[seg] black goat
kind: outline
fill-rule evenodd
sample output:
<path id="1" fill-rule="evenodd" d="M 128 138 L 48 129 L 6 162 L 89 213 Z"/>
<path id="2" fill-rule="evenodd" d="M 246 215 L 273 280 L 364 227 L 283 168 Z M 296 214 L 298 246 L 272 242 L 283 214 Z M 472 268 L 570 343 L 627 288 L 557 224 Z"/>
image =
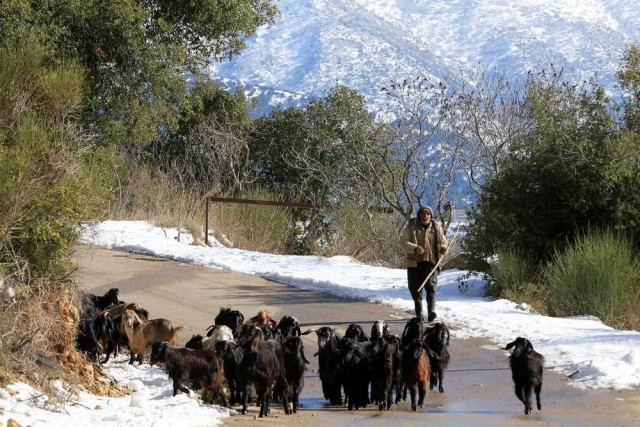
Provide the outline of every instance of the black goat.
<path id="1" fill-rule="evenodd" d="M 439 392 L 444 393 L 443 383 L 444 371 L 448 366 L 450 362 L 450 354 L 447 348 L 449 344 L 450 334 L 448 327 L 443 322 L 437 322 L 426 329 L 424 337 L 425 342 L 431 351 L 429 357 L 431 373 L 430 378 L 430 390 L 433 390 L 437 385 Z"/>
<path id="2" fill-rule="evenodd" d="M 407 345 L 410 342 L 414 340 L 423 338 L 424 330 L 424 326 L 421 318 L 415 317 L 408 320 L 407 321 L 401 337 L 401 342 L 403 347 Z"/>
<path id="3" fill-rule="evenodd" d="M 286 315 L 280 319 L 275 329 L 280 332 L 283 339 L 289 337 L 297 337 L 311 333 L 314 330 L 309 329 L 302 333 L 301 331 L 298 320 L 294 317 Z"/>
<path id="4" fill-rule="evenodd" d="M 88 299 L 92 302 L 97 309 L 103 310 L 111 306 L 117 305 L 119 302 L 119 288 L 111 288 L 103 296 L 99 296 L 92 294 L 87 294 Z"/>
<path id="5" fill-rule="evenodd" d="M 370 399 L 368 395 L 370 379 L 369 346 L 369 342 L 358 342 L 353 338 L 345 336 L 340 340 L 339 345 L 338 365 L 341 379 L 347 401 L 348 410 L 365 408 Z"/>
<path id="6" fill-rule="evenodd" d="M 531 390 L 535 389 L 537 408 L 541 411 L 541 404 L 540 395 L 542 384 L 544 357 L 533 349 L 531 342 L 525 338 L 519 337 L 505 347 L 506 351 L 514 347 L 513 353 L 509 356 L 513 380 L 515 384 L 515 393 L 518 398 L 525 405 L 524 414 L 532 413 Z"/>
<path id="7" fill-rule="evenodd" d="M 77 326 L 77 330 L 75 339 L 76 349 L 86 354 L 89 359 L 97 362 L 99 358 L 103 353 L 105 347 L 100 342 L 108 334 L 108 327 L 107 316 L 100 313 L 98 309 L 89 301 L 83 305 L 80 319 Z"/>
<path id="8" fill-rule="evenodd" d="M 357 342 L 369 342 L 370 340 L 366 334 L 361 326 L 357 324 L 350 324 L 345 332 L 344 337 L 353 338 Z"/>
<path id="9" fill-rule="evenodd" d="M 370 351 L 371 381 L 371 390 L 372 400 L 377 404 L 380 411 L 385 410 L 390 410 L 393 402 L 392 392 L 399 379 L 400 371 L 400 337 L 388 334 L 371 341 Z"/>
<path id="10" fill-rule="evenodd" d="M 164 363 L 164 368 L 166 372 L 173 381 L 173 396 L 177 396 L 178 390 L 189 394 L 189 390 L 182 384 L 187 381 L 202 390 L 202 400 L 211 404 L 217 396 L 222 398 L 224 406 L 228 407 L 228 401 L 223 392 L 221 369 L 221 364 L 215 352 L 203 350 L 194 350 L 186 348 L 173 348 L 167 341 L 153 343 L 151 353 L 150 364 Z"/>
<path id="11" fill-rule="evenodd" d="M 279 329 L 272 328 L 272 327 L 266 324 L 261 324 L 263 325 L 256 326 L 261 330 L 262 334 L 262 339 L 265 340 L 277 340 L 281 341 L 284 337 Z"/>
<path id="12" fill-rule="evenodd" d="M 232 341 L 219 341 L 215 343 L 215 351 L 222 363 L 224 373 L 230 393 L 230 404 L 233 405 L 242 401 L 242 395 L 241 384 L 242 372 L 239 372 L 239 366 L 244 354 L 244 349 Z"/>
<path id="13" fill-rule="evenodd" d="M 214 319 L 214 323 L 215 324 L 206 329 L 208 330 L 213 329 L 214 325 L 225 325 L 229 327 L 232 331 L 235 337 L 237 338 L 237 333 L 238 327 L 244 323 L 245 316 L 239 311 L 228 308 L 221 308 L 218 314 Z M 210 336 L 209 332 L 206 336 Z"/>
<path id="14" fill-rule="evenodd" d="M 244 354 L 237 371 L 242 373 L 243 399 L 242 414 L 246 414 L 248 403 L 250 385 L 253 384 L 256 390 L 260 409 L 259 417 L 269 416 L 272 394 L 283 396 L 284 414 L 290 414 L 288 401 L 289 391 L 285 376 L 285 370 L 282 347 L 278 340 L 262 340 L 260 329 L 255 329 L 253 337 L 243 344 Z"/>
<path id="15" fill-rule="evenodd" d="M 341 388 L 342 384 L 341 378 L 339 372 L 338 360 L 339 350 L 339 342 L 342 336 L 329 327 L 321 327 L 315 331 L 317 335 L 318 345 L 318 352 L 313 355 L 318 356 L 319 372 L 324 397 L 333 405 L 342 405 L 343 401 Z"/>
<path id="16" fill-rule="evenodd" d="M 373 341 L 383 336 L 391 334 L 388 326 L 384 320 L 376 320 L 372 326 L 370 339 Z"/>
<path id="17" fill-rule="evenodd" d="M 192 335 L 192 336 L 186 343 L 184 348 L 188 348 L 196 350 L 202 350 L 203 348 L 203 339 L 202 335 L 198 334 L 194 335 Z"/>
<path id="18" fill-rule="evenodd" d="M 306 370 L 306 364 L 309 364 L 304 352 L 304 348 L 302 340 L 299 336 L 292 336 L 285 338 L 282 342 L 286 380 L 290 388 L 290 398 L 289 400 L 292 404 L 292 412 L 296 414 L 299 406 L 299 397 L 302 391 L 304 384 L 304 374 Z"/>

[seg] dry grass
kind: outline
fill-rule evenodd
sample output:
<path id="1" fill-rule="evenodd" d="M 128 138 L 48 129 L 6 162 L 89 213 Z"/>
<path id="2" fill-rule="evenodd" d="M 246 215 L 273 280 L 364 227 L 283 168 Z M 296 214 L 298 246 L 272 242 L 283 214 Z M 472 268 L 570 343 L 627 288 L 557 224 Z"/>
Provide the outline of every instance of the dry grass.
<path id="1" fill-rule="evenodd" d="M 205 204 L 204 197 L 194 190 L 189 189 L 179 182 L 160 172 L 152 172 L 147 168 L 141 167 L 134 171 L 128 185 L 121 187 L 115 200 L 109 208 L 109 218 L 115 220 L 145 220 L 162 227 L 178 227 L 186 229 L 195 237 L 201 236 L 204 226 L 204 220 Z"/>
<path id="2" fill-rule="evenodd" d="M 548 305 L 547 296 L 542 285 L 529 282 L 522 283 L 514 287 L 503 289 L 501 297 L 529 305 L 534 312 L 546 315 L 548 311 L 547 309 Z"/>
<path id="3" fill-rule="evenodd" d="M 266 253 L 281 254 L 286 253 L 292 238 L 293 229 L 291 225 L 292 221 L 290 214 L 286 208 L 270 206 L 238 204 L 225 204 L 217 203 L 210 206 L 209 228 L 214 231 L 216 239 L 225 245 L 232 242 L 233 247 Z M 254 198 L 267 199 L 264 197 L 254 196 Z"/>
<path id="4" fill-rule="evenodd" d="M 79 318 L 77 307 L 80 295 L 74 284 L 67 282 L 44 282 L 16 288 L 18 296 L 15 300 L 3 295 L 0 306 L 0 384 L 4 385 L 12 381 L 24 381 L 49 396 L 49 405 L 63 404 L 71 396 L 63 395 L 51 386 L 51 380 L 62 380 L 72 390 L 84 389 L 94 394 L 114 396 L 124 395 L 125 391 L 115 382 L 106 378 L 100 366 L 90 362 L 75 349 L 76 326 Z"/>
<path id="5" fill-rule="evenodd" d="M 611 326 L 618 329 L 632 330 L 636 331 L 640 330 L 640 311 L 637 309 L 640 305 L 640 290 L 636 290 L 631 293 L 630 299 L 629 297 L 627 309 L 624 318 L 620 319 L 620 321 L 613 324 Z"/>

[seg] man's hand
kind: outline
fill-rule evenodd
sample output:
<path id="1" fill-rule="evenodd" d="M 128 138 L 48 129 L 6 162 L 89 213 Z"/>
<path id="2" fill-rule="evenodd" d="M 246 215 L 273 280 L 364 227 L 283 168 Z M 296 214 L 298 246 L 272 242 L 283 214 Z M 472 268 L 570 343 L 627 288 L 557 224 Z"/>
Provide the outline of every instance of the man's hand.
<path id="1" fill-rule="evenodd" d="M 415 253 L 419 255 L 423 255 L 425 251 L 423 247 L 421 246 L 417 246 L 415 249 Z"/>

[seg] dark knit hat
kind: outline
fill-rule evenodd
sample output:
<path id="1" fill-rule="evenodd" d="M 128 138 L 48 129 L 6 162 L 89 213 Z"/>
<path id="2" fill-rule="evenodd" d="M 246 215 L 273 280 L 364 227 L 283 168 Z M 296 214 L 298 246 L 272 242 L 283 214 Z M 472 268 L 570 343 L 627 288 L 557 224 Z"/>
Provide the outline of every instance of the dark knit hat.
<path id="1" fill-rule="evenodd" d="M 433 210 L 429 206 L 423 205 L 421 205 L 417 213 L 418 218 L 419 217 L 422 211 L 427 211 L 430 215 L 432 218 L 434 215 Z"/>

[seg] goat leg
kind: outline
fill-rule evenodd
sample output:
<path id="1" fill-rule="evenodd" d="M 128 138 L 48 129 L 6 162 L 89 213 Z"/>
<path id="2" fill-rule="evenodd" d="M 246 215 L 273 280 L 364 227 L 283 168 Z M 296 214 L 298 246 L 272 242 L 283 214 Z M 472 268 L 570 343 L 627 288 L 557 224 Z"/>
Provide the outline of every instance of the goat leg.
<path id="1" fill-rule="evenodd" d="M 537 384 L 535 387 L 536 401 L 538 410 L 541 410 L 541 403 L 540 396 L 542 384 Z"/>
<path id="2" fill-rule="evenodd" d="M 249 391 L 250 385 L 246 384 L 244 390 L 242 394 L 242 410 L 241 412 L 243 415 L 247 413 L 247 409 L 249 397 Z"/>
<path id="3" fill-rule="evenodd" d="M 431 374 L 429 388 L 430 390 L 434 390 L 437 384 L 437 376 L 433 368 L 431 371 Z"/>
<path id="4" fill-rule="evenodd" d="M 185 387 L 185 386 L 181 384 L 179 379 L 174 379 L 173 384 L 173 396 L 176 396 L 179 390 L 186 394 L 189 394 L 189 389 Z"/>
<path id="5" fill-rule="evenodd" d="M 532 388 L 530 386 L 526 386 L 524 391 L 525 395 L 525 414 L 528 414 L 532 412 L 531 395 Z"/>
<path id="6" fill-rule="evenodd" d="M 418 402 L 418 406 L 422 408 L 424 406 L 424 402 L 426 394 L 426 385 L 425 383 L 423 387 L 421 383 L 421 385 L 418 390 L 419 396 Z"/>
<path id="7" fill-rule="evenodd" d="M 417 391 L 418 387 L 417 384 L 415 384 L 411 386 L 410 385 L 409 389 L 411 401 L 411 407 L 412 411 L 417 411 L 416 397 L 418 390 Z"/>
<path id="8" fill-rule="evenodd" d="M 269 393 L 267 392 L 263 392 L 260 401 L 260 410 L 259 417 L 261 418 L 266 417 L 268 416 L 269 408 Z"/>

